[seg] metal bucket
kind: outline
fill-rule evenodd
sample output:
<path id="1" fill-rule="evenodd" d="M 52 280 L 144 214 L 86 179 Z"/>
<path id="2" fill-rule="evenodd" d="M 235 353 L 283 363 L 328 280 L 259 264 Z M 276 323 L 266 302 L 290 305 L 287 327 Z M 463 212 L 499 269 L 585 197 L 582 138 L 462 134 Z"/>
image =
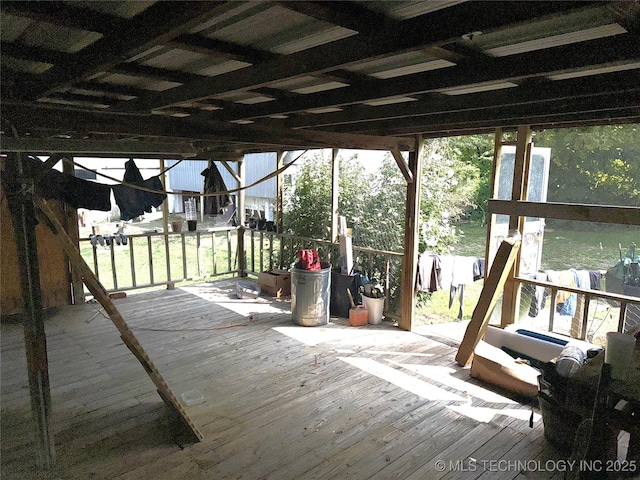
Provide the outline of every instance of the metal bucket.
<path id="1" fill-rule="evenodd" d="M 321 270 L 305 270 L 294 268 L 291 271 L 291 306 L 292 318 L 295 323 L 302 326 L 318 326 L 327 324 L 329 320 L 331 265 L 323 263 Z"/>

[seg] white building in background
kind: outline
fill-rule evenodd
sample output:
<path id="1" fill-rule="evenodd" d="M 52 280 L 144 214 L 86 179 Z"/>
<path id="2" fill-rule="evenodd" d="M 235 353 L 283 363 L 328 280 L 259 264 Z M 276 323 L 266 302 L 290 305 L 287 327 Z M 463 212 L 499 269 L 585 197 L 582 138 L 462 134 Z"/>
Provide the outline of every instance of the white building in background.
<path id="1" fill-rule="evenodd" d="M 205 178 L 201 173 L 208 167 L 207 162 L 194 160 L 184 160 L 168 171 L 168 190 L 175 192 L 182 192 L 182 195 L 170 195 L 168 200 L 170 213 L 184 213 L 184 201 L 191 197 L 197 198 L 199 212 L 200 199 L 199 195 L 203 193 Z M 250 187 L 245 190 L 245 202 L 247 213 L 247 218 L 261 218 L 270 221 L 274 221 L 276 206 L 276 177 L 273 176 Z M 277 156 L 275 152 L 266 153 L 248 154 L 244 156 L 245 168 L 245 185 L 251 185 L 275 172 L 277 168 Z M 212 162 L 220 173 L 228 190 L 238 189 L 238 182 L 219 161 Z M 302 152 L 286 152 L 284 160 L 285 165 L 292 162 Z M 237 173 L 238 167 L 237 162 L 228 162 L 229 166 Z M 178 161 L 173 160 L 165 162 L 167 168 L 174 166 Z M 237 193 L 230 193 L 235 205 L 237 205 Z"/>

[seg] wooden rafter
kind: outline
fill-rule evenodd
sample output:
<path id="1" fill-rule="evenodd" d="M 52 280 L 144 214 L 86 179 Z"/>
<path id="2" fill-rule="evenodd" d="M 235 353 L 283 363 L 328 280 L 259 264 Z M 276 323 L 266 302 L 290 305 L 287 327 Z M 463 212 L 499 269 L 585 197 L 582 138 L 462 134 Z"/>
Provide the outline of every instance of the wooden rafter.
<path id="1" fill-rule="evenodd" d="M 163 44 L 169 47 L 199 53 L 229 60 L 239 61 L 253 64 L 267 61 L 279 56 L 270 52 L 256 49 L 247 46 L 235 44 L 221 40 L 215 39 L 193 34 L 184 34 L 168 40 Z"/>
<path id="2" fill-rule="evenodd" d="M 394 148 L 409 150 L 414 146 L 410 138 L 360 135 L 346 135 L 339 133 L 304 130 L 281 130 L 254 125 L 239 125 L 217 122 L 196 123 L 177 118 L 122 115 L 115 118 L 109 114 L 80 112 L 72 116 L 54 109 L 46 108 L 32 108 L 3 106 L 2 117 L 20 127 L 29 124 L 33 127 L 39 124 L 43 128 L 54 128 L 64 121 L 69 130 L 75 129 L 80 132 L 94 131 L 104 133 L 128 134 L 133 133 L 165 137 L 201 139 L 200 148 L 205 148 L 207 140 L 214 142 L 241 142 L 245 144 L 253 143 L 263 145 L 284 145 L 300 148 L 323 148 L 329 145 L 349 149 L 390 150 Z M 154 122 L 148 122 L 148 118 L 153 118 Z"/>
<path id="3" fill-rule="evenodd" d="M 446 43 L 471 31 L 481 29 L 493 29 L 507 26 L 517 22 L 524 22 L 542 14 L 563 12 L 585 4 L 580 2 L 536 2 L 524 3 L 517 9 L 511 9 L 499 2 L 492 2 L 496 10 L 485 8 L 482 3 L 466 2 L 430 14 L 430 28 L 424 28 L 424 19 L 418 17 L 402 21 L 402 29 L 387 27 L 369 34 L 363 33 L 324 45 L 288 55 L 263 64 L 227 74 L 222 77 L 208 77 L 184 86 L 152 94 L 123 106 L 126 111 L 150 110 L 164 106 L 227 92 L 239 91 L 266 86 L 271 82 L 322 73 L 358 63 L 362 58 L 380 56 Z M 413 32 L 408 36 L 403 32 Z"/>
<path id="4" fill-rule="evenodd" d="M 67 87 L 96 73 L 107 70 L 121 62 L 123 58 L 131 57 L 165 40 L 177 36 L 210 16 L 218 9 L 222 9 L 225 4 L 216 2 L 160 2 L 153 5 L 116 30 L 111 30 L 111 36 L 106 36 L 74 55 L 75 61 L 57 65 L 49 72 L 43 75 L 38 85 L 33 86 L 30 92 L 31 98 L 37 98 L 52 91 Z M 48 3 L 46 2 L 28 2 L 31 3 Z"/>
<path id="5" fill-rule="evenodd" d="M 478 59 L 470 60 L 457 66 L 385 80 L 373 79 L 368 80 L 357 89 L 338 89 L 309 96 L 289 102 L 266 103 L 251 110 L 231 112 L 239 114 L 241 118 L 252 118 L 282 114 L 290 114 L 294 112 L 326 107 L 336 107 L 390 97 L 411 96 L 429 93 L 436 93 L 444 89 L 460 87 L 471 83 L 506 81 L 517 82 L 530 77 L 540 77 L 596 64 L 605 66 L 610 62 L 621 61 L 635 55 L 640 59 L 640 38 L 630 35 L 627 39 L 615 38 L 605 38 L 594 41 L 590 56 L 586 55 L 574 45 L 561 46 L 546 50 L 532 52 L 506 57 Z M 219 117 L 233 121 L 233 116 L 220 112 Z M 561 82 L 557 88 L 563 87 Z M 375 109 L 370 114 L 375 115 Z"/>
<path id="6" fill-rule="evenodd" d="M 383 14 L 351 2 L 331 1 L 333 2 L 321 1 L 278 1 L 277 3 L 290 10 L 295 11 L 324 22 L 337 25 L 352 30 L 359 32 L 374 33 L 381 29 L 400 28 L 400 23 L 392 18 Z"/>
<path id="7" fill-rule="evenodd" d="M 74 6 L 60 1 L 38 2 L 4 1 L 0 3 L 1 12 L 21 16 L 58 26 L 100 33 L 107 36 L 125 27 L 125 21 L 117 16 L 101 13 L 88 9 Z"/>

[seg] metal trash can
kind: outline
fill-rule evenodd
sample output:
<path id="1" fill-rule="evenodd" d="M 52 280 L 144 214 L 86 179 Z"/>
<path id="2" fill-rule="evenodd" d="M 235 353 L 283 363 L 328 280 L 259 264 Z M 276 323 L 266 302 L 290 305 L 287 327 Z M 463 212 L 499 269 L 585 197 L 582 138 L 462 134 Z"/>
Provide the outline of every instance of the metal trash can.
<path id="1" fill-rule="evenodd" d="M 302 326 L 318 326 L 327 324 L 329 320 L 330 292 L 331 276 L 331 265 L 327 263 L 321 263 L 321 270 L 306 270 L 294 268 L 291 269 L 291 306 L 292 318 L 295 323 Z"/>

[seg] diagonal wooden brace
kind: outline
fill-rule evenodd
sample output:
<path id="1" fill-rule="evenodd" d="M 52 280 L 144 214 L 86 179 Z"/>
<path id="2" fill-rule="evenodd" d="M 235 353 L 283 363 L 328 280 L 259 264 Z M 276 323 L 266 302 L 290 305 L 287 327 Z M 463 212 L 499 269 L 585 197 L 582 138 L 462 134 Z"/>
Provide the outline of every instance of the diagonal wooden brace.
<path id="1" fill-rule="evenodd" d="M 120 333 L 123 341 L 141 364 L 155 385 L 160 396 L 172 412 L 176 413 L 197 440 L 201 441 L 204 437 L 189 417 L 184 409 L 159 372 L 110 298 L 104 287 L 87 264 L 55 215 L 45 200 L 35 196 L 34 204 L 42 213 L 49 227 L 53 231 L 73 265 L 80 273 L 86 286 L 96 299 L 102 306 Z"/>

